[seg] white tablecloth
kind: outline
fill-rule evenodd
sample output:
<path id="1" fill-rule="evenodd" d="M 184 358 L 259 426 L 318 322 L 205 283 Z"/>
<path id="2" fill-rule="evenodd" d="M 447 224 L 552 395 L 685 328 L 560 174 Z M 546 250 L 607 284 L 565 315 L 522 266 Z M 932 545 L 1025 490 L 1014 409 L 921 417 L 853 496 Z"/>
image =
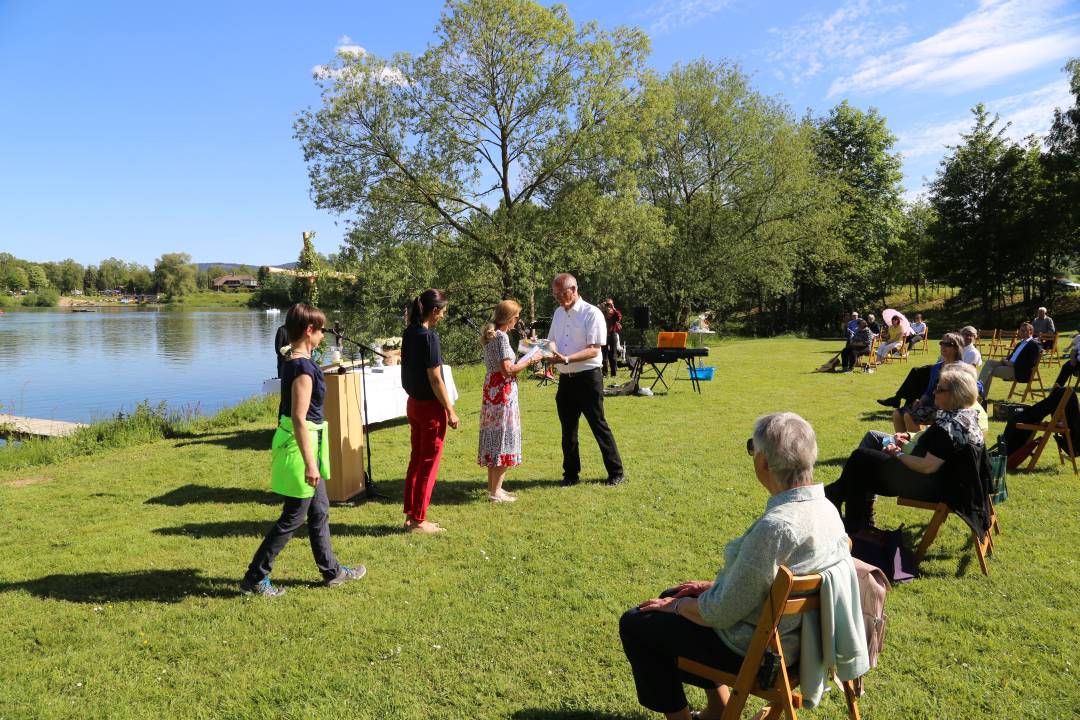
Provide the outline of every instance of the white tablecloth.
<path id="1" fill-rule="evenodd" d="M 364 381 L 367 394 L 367 416 L 364 423 L 378 423 L 406 416 L 406 404 L 408 397 L 401 385 L 401 364 L 377 368 L 366 368 Z M 442 365 L 443 376 L 451 401 L 457 403 L 458 393 L 450 366 Z M 280 394 L 280 379 L 274 378 L 264 381 L 262 389 L 265 394 Z"/>

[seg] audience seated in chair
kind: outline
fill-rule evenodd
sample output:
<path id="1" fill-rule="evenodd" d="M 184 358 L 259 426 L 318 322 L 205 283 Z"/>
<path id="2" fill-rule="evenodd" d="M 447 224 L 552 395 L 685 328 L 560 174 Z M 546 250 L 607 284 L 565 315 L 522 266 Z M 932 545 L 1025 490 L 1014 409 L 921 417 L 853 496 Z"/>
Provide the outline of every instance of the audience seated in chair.
<path id="1" fill-rule="evenodd" d="M 1057 378 L 1054 383 L 1054 388 L 1063 387 L 1067 385 L 1070 378 L 1075 377 L 1080 378 L 1080 332 L 1073 339 L 1068 358 L 1062 365 Z"/>
<path id="2" fill-rule="evenodd" d="M 976 344 L 978 337 L 978 333 L 977 329 L 969 325 L 962 328 L 959 333 L 963 341 L 962 354 L 962 361 L 976 368 L 980 366 L 983 362 L 981 353 Z"/>
<path id="3" fill-rule="evenodd" d="M 676 660 L 683 657 L 726 672 L 738 673 L 780 565 L 797 575 L 837 573 L 840 586 L 856 581 L 845 530 L 836 509 L 827 501 L 822 486 L 813 482 L 812 470 L 817 456 L 816 436 L 807 421 L 792 413 L 778 413 L 758 418 L 747 446 L 757 479 L 770 495 L 764 514 L 742 535 L 725 546 L 722 568 L 714 581 L 687 581 L 623 614 L 620 623 L 620 637 L 633 674 L 640 704 L 671 719 L 691 720 L 683 682 L 705 688 L 708 703 L 699 716 L 704 720 L 721 718 L 729 694 L 725 686 L 681 671 Z M 851 647 L 851 662 L 836 668 L 841 679 L 850 680 L 866 671 L 865 636 L 857 601 L 836 614 L 836 625 L 845 625 L 862 643 L 861 654 Z M 785 659 L 800 658 L 801 616 L 782 619 L 778 629 Z"/>
<path id="4" fill-rule="evenodd" d="M 913 349 L 915 345 L 927 337 L 928 331 L 927 325 L 923 320 L 921 313 L 916 313 L 914 321 L 910 325 L 911 333 L 907 338 L 909 350 Z"/>
<path id="5" fill-rule="evenodd" d="M 1046 307 L 1038 307 L 1036 317 L 1032 320 L 1033 334 L 1037 337 L 1044 334 L 1053 334 L 1057 332 L 1053 319 L 1048 315 Z"/>
<path id="6" fill-rule="evenodd" d="M 877 352 L 878 363 L 883 363 L 888 354 L 900 348 L 904 342 L 905 336 L 899 315 L 894 315 L 890 324 L 882 340 L 882 343 Z"/>
<path id="7" fill-rule="evenodd" d="M 923 425 L 929 424 L 933 419 L 938 409 L 935 405 L 934 391 L 943 368 L 950 364 L 960 362 L 962 340 L 956 333 L 947 333 L 940 342 L 941 358 L 931 368 L 925 388 L 921 396 L 913 402 L 895 410 L 893 414 L 894 429 L 899 432 L 915 432 Z"/>
<path id="8" fill-rule="evenodd" d="M 982 367 L 979 378 L 984 388 L 984 397 L 988 398 L 993 378 L 999 378 L 1007 380 L 1014 380 L 1020 383 L 1028 383 L 1041 358 L 1042 348 L 1038 341 L 1033 338 L 1033 327 L 1031 323 L 1023 322 L 1018 329 L 1018 341 L 1006 358 L 999 360 L 987 360 Z"/>
<path id="9" fill-rule="evenodd" d="M 849 340 L 859 328 L 860 317 L 858 313 L 853 311 L 850 316 L 849 320 L 845 326 L 846 335 Z"/>
<path id="10" fill-rule="evenodd" d="M 842 372 L 851 372 L 859 356 L 869 354 L 873 339 L 872 335 L 865 320 L 858 319 L 856 332 L 850 337 L 846 345 L 841 352 Z"/>
<path id="11" fill-rule="evenodd" d="M 903 452 L 899 444 L 891 444 L 881 449 L 858 448 L 849 457 L 838 480 L 825 488 L 826 496 L 839 508 L 843 505 L 845 525 L 850 532 L 874 524 L 874 495 L 898 496 L 931 502 L 946 502 L 952 510 L 963 517 L 981 539 L 989 526 L 989 463 L 977 414 L 968 408 L 977 400 L 977 386 L 973 377 L 961 367 L 947 367 L 942 371 L 935 392 L 939 412 L 930 428 L 920 437 L 910 453 Z M 896 439 L 901 444 L 910 439 L 904 433 L 898 433 Z"/>
<path id="12" fill-rule="evenodd" d="M 867 324 L 871 331 L 874 336 L 879 336 L 881 332 L 881 328 L 875 318 L 874 314 L 871 313 L 867 315 Z"/>

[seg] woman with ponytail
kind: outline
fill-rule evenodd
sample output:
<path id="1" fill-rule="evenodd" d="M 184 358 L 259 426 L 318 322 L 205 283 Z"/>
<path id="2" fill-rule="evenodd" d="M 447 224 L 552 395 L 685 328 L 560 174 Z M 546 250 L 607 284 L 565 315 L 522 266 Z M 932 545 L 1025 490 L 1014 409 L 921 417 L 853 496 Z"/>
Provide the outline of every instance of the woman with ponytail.
<path id="1" fill-rule="evenodd" d="M 513 502 L 517 498 L 501 489 L 507 469 L 521 463 L 521 431 L 516 378 L 518 373 L 541 359 L 539 352 L 530 360 L 514 364 L 515 357 L 507 333 L 514 328 L 520 315 L 521 306 L 513 300 L 505 300 L 499 303 L 491 320 L 485 327 L 482 336 L 484 360 L 487 374 L 484 386 L 480 418 L 478 464 L 487 467 L 489 500 L 493 502 Z"/>
<path id="2" fill-rule="evenodd" d="M 446 315 L 448 307 L 446 296 L 441 290 L 427 289 L 411 302 L 407 316 L 408 325 L 403 334 L 401 353 L 401 384 L 408 395 L 407 414 L 411 430 L 411 456 L 405 480 L 404 502 L 405 530 L 417 533 L 437 533 L 445 529 L 425 517 L 437 475 L 447 426 L 456 429 L 460 423 L 442 376 L 442 360 L 439 336 L 433 329 Z"/>

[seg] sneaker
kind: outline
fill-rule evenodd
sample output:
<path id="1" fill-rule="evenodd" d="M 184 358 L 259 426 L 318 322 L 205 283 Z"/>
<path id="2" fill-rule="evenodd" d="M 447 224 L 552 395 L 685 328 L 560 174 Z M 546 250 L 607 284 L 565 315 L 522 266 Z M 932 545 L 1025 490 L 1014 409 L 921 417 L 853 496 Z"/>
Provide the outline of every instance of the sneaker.
<path id="1" fill-rule="evenodd" d="M 367 568 L 363 565 L 352 567 L 342 565 L 339 570 L 336 576 L 323 582 L 326 587 L 335 587 L 351 581 L 358 580 L 365 576 Z"/>
<path id="2" fill-rule="evenodd" d="M 620 473 L 620 474 L 610 477 L 604 483 L 609 486 L 616 486 L 625 483 L 625 476 Z"/>
<path id="3" fill-rule="evenodd" d="M 567 487 L 577 485 L 581 480 L 577 477 L 564 477 L 560 482 L 560 486 Z"/>
<path id="4" fill-rule="evenodd" d="M 517 497 L 508 493 L 501 493 L 503 494 L 489 495 L 489 500 L 494 503 L 511 503 L 516 501 Z"/>
<path id="5" fill-rule="evenodd" d="M 273 586 L 268 576 L 257 583 L 251 583 L 246 579 L 242 580 L 239 585 L 240 592 L 246 595 L 256 595 L 269 598 L 279 597 L 285 593 L 285 590 Z"/>

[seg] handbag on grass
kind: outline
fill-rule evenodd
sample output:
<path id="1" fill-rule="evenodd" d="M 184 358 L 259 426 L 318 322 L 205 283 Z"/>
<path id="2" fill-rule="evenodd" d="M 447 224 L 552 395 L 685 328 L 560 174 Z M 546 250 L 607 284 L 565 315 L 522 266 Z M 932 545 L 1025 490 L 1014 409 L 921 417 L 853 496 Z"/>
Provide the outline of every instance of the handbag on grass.
<path id="1" fill-rule="evenodd" d="M 903 545 L 902 527 L 894 530 L 884 530 L 873 527 L 869 527 L 857 530 L 852 538 L 851 555 L 881 570 L 888 581 L 894 584 L 908 582 L 917 577 L 917 570 L 912 552 Z"/>

